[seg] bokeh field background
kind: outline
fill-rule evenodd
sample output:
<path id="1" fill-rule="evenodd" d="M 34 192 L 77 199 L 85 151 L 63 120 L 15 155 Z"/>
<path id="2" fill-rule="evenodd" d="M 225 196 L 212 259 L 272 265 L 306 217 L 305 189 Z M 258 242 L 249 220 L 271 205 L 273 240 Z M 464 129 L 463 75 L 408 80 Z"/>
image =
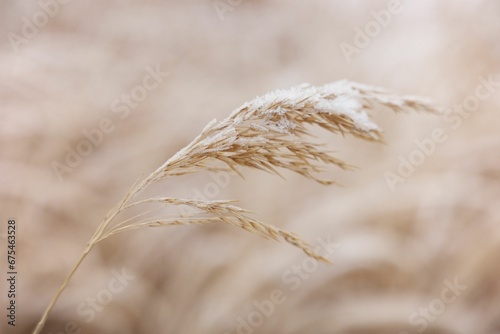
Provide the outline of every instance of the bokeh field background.
<path id="1" fill-rule="evenodd" d="M 226 225 L 190 226 L 143 230 L 117 236 L 99 245 L 84 263 L 54 309 L 43 333 L 272 333 L 359 334 L 363 333 L 500 334 L 500 133 L 500 4 L 494 0 L 449 2 L 423 1 L 253 1 L 249 0 L 127 1 L 88 2 L 46 0 L 23 2 L 9 0 L 0 2 L 0 219 L 1 254 L 5 254 L 6 220 L 14 216 L 18 221 L 18 310 L 16 327 L 7 326 L 2 310 L 1 333 L 29 333 L 103 217 L 139 176 L 149 173 L 192 140 L 212 118 L 223 118 L 241 104 L 274 89 L 291 87 L 306 82 L 316 85 L 347 79 L 432 99 L 446 111 L 446 115 L 397 114 L 381 109 L 372 115 L 385 131 L 386 144 L 361 143 L 352 139 L 318 133 L 340 157 L 359 167 L 353 172 L 334 170 L 327 174 L 341 185 L 325 187 L 285 171 L 285 180 L 260 172 L 244 170 L 245 178 L 207 173 L 169 179 L 153 190 L 169 196 L 238 199 L 261 220 L 298 233 L 316 245 L 329 244 L 331 266 L 311 262 L 292 246 L 265 240 Z M 2 277 L 0 296 L 1 310 L 7 306 Z M 87 155 L 79 157 L 67 158 L 79 146 Z M 86 146 L 92 133 L 96 143 Z M 5 255 L 0 256 L 2 268 L 6 266 Z"/>

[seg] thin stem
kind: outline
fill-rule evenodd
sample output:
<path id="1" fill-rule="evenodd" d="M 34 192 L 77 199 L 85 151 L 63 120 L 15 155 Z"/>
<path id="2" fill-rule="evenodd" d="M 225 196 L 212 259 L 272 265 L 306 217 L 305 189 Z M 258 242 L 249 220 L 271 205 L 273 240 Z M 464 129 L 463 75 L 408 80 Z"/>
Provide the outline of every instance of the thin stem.
<path id="1" fill-rule="evenodd" d="M 156 208 L 151 210 L 150 210 L 137 215 L 127 219 L 119 223 L 114 225 L 110 232 L 120 227 L 125 225 L 134 220 L 142 216 L 148 215 L 150 213 L 159 209 L 160 208 Z M 103 240 L 106 234 L 103 234 L 98 241 Z"/>
<path id="2" fill-rule="evenodd" d="M 82 262 L 86 257 L 92 249 L 95 244 L 89 244 L 82 254 L 77 262 L 72 269 L 55 295 L 46 309 L 36 328 L 32 334 L 40 334 L 47 320 L 49 315 L 59 298 L 62 293 L 65 289 L 74 274 Z"/>
<path id="3" fill-rule="evenodd" d="M 33 333 L 34 334 L 40 334 L 53 308 L 58 300 L 60 296 L 67 286 L 71 279 L 74 274 L 79 267 L 82 262 L 88 254 L 99 241 L 105 229 L 114 219 L 117 215 L 121 212 L 124 205 L 130 198 L 130 192 L 124 198 L 118 205 L 113 208 L 100 225 L 88 243 L 86 248 L 72 269 L 47 307 L 43 315 Z"/>

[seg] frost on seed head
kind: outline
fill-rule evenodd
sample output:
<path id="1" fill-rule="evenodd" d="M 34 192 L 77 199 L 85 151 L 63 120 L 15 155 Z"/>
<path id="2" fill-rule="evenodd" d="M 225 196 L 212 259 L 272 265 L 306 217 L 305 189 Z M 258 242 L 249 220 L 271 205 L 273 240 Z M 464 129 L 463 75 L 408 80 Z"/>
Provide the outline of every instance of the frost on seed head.
<path id="1" fill-rule="evenodd" d="M 315 174 L 322 169 L 322 164 L 332 164 L 344 168 L 349 167 L 346 163 L 326 152 L 323 145 L 316 144 L 309 139 L 313 136 L 312 127 L 317 126 L 336 134 L 350 135 L 369 141 L 380 141 L 382 136 L 381 130 L 370 118 L 369 112 L 378 106 L 385 107 L 394 111 L 414 110 L 436 112 L 435 108 L 426 101 L 413 97 L 397 96 L 387 90 L 344 80 L 320 86 L 312 86 L 308 84 L 302 84 L 286 90 L 277 90 L 251 100 L 232 112 L 230 116 L 220 122 L 212 121 L 195 140 L 171 161 L 165 164 L 162 176 L 168 175 L 168 164 L 175 164 L 178 172 L 186 165 L 186 172 L 193 172 L 193 166 L 207 167 L 211 160 L 219 160 L 235 171 L 235 166 L 246 166 L 276 173 L 276 168 L 287 169 L 323 183 Z"/>

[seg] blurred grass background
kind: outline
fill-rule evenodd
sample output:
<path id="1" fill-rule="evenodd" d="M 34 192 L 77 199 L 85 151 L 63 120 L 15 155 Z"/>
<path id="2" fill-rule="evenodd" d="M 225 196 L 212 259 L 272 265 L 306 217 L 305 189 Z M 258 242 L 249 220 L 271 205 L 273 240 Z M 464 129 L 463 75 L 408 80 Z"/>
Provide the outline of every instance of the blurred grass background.
<path id="1" fill-rule="evenodd" d="M 318 85 L 344 78 L 432 98 L 446 109 L 472 95 L 481 78 L 500 78 L 500 5 L 492 0 L 464 2 L 402 1 L 401 11 L 348 62 L 339 45 L 354 42 L 356 30 L 374 20 L 372 11 L 387 10 L 388 1 L 292 1 L 109 1 L 102 3 L 74 1 L 59 5 L 52 17 L 21 45 L 11 43 L 13 33 L 22 36 L 23 24 L 41 10 L 41 3 L 8 1 L 0 3 L 0 28 L 4 36 L 0 43 L 0 217 L 4 223 L 10 216 L 18 219 L 19 282 L 18 325 L 13 329 L 0 322 L 2 333 L 29 333 L 102 218 L 141 174 L 147 174 L 195 137 L 209 120 L 224 117 L 244 102 L 266 92 L 307 82 Z M 252 302 L 267 299 L 275 288 L 285 292 L 286 302 L 276 306 L 273 314 L 249 329 L 255 333 L 416 333 L 420 328 L 408 319 L 440 297 L 445 281 L 457 279 L 468 288 L 427 325 L 425 333 L 500 333 L 500 286 L 497 262 L 500 255 L 499 201 L 500 193 L 498 114 L 500 95 L 496 90 L 453 130 L 442 118 L 423 115 L 394 115 L 382 109 L 373 116 L 385 131 L 387 144 L 377 145 L 318 133 L 342 157 L 360 168 L 354 172 L 333 171 L 330 176 L 341 183 L 343 187 L 324 187 L 285 172 L 286 181 L 254 171 L 245 171 L 246 181 L 232 176 L 227 186 L 218 188 L 217 199 L 241 199 L 240 205 L 257 213 L 261 220 L 297 232 L 309 240 L 332 240 L 340 245 L 332 255 L 333 266 L 320 265 L 293 292 L 282 275 L 304 261 L 304 255 L 287 245 L 266 241 L 224 225 L 180 227 L 139 231 L 118 236 L 98 246 L 81 268 L 53 311 L 44 333 L 64 333 L 66 324 L 74 322 L 83 333 L 238 333 L 239 319 L 246 321 L 255 308 Z M 405 182 L 392 191 L 385 180 L 386 172 L 397 172 L 400 155 L 406 157 L 417 148 L 415 141 L 429 138 L 434 128 L 444 128 L 447 138 Z M 54 161 L 63 163 L 68 151 L 86 138 L 81 131 L 98 128 L 102 118 L 110 118 L 116 127 L 73 171 L 58 179 L 52 165 Z M 112 103 L 141 84 L 149 66 L 169 73 L 123 120 L 113 110 Z M 87 323 L 77 309 L 106 288 L 115 271 L 124 269 L 136 277 Z M 194 196 L 213 181 L 211 174 L 200 174 L 166 181 L 155 190 L 171 196 Z M 230 9 L 222 14 L 215 8 L 222 2 Z M 6 238 L 5 226 L 0 229 L 3 246 Z M 6 300 L 3 291 L 0 300 L 3 310 Z"/>

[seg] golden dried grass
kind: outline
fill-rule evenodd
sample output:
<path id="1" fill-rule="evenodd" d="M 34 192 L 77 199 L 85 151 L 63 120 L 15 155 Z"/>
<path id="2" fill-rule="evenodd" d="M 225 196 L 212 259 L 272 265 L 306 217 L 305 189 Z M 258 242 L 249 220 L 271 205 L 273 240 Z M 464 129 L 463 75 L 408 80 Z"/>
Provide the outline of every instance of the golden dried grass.
<path id="1" fill-rule="evenodd" d="M 377 105 L 387 107 L 393 111 L 414 110 L 436 113 L 437 109 L 428 102 L 415 97 L 397 96 L 383 89 L 344 81 L 318 87 L 303 85 L 289 89 L 272 92 L 246 103 L 221 122 L 211 121 L 195 139 L 141 182 L 136 182 L 125 196 L 108 214 L 99 226 L 79 259 L 50 303 L 34 331 L 37 334 L 41 332 L 53 307 L 80 265 L 96 244 L 117 233 L 144 227 L 153 227 L 220 222 L 239 227 L 251 233 L 275 240 L 282 239 L 316 260 L 329 262 L 326 258 L 315 252 L 310 245 L 295 234 L 261 222 L 249 216 L 247 211 L 233 205 L 231 201 L 205 201 L 164 197 L 155 197 L 133 202 L 134 198 L 150 185 L 170 176 L 189 174 L 208 169 L 221 169 L 231 170 L 241 175 L 237 168 L 241 166 L 253 168 L 280 175 L 277 168 L 286 169 L 323 184 L 331 184 L 333 181 L 320 179 L 316 174 L 324 170 L 325 165 L 334 165 L 346 170 L 350 167 L 347 163 L 333 156 L 325 147 L 310 140 L 312 136 L 309 126 L 318 126 L 336 134 L 348 134 L 367 141 L 382 141 L 382 131 L 371 121 L 368 112 Z M 136 220 L 139 216 L 120 222 L 115 222 L 118 215 L 128 209 L 147 203 L 178 206 L 185 205 L 198 209 L 201 213 L 192 213 L 171 218 Z M 216 161 L 223 162 L 223 168 L 215 165 Z"/>

